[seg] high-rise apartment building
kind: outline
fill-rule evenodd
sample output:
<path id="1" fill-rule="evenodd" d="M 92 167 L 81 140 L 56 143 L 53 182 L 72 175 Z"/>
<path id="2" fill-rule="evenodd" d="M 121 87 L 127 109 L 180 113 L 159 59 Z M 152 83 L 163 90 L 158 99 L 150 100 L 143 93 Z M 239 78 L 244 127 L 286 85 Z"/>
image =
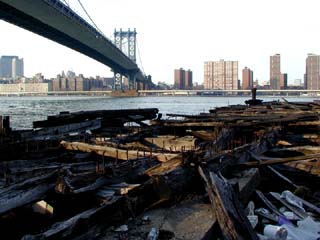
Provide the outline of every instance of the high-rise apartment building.
<path id="1" fill-rule="evenodd" d="M 185 89 L 190 90 L 193 88 L 193 79 L 192 72 L 191 70 L 187 70 L 186 72 L 185 70 Z"/>
<path id="2" fill-rule="evenodd" d="M 2 56 L 0 59 L 0 77 L 5 78 L 15 78 L 22 77 L 24 74 L 24 64 L 23 59 L 20 59 L 16 56 Z"/>
<path id="3" fill-rule="evenodd" d="M 242 89 L 245 90 L 249 90 L 253 88 L 253 71 L 246 67 L 242 70 Z"/>
<path id="4" fill-rule="evenodd" d="M 181 68 L 179 69 L 175 69 L 174 72 L 174 88 L 179 89 L 184 89 L 185 83 L 185 71 Z"/>
<path id="5" fill-rule="evenodd" d="M 12 59 L 15 57 L 13 56 L 2 56 L 0 59 L 0 77 L 5 78 L 11 78 L 12 76 Z"/>
<path id="6" fill-rule="evenodd" d="M 237 90 L 238 88 L 238 61 L 227 61 L 222 60 L 218 61 L 209 61 L 204 63 L 204 89 L 212 89 L 233 90 Z"/>
<path id="7" fill-rule="evenodd" d="M 192 71 L 190 70 L 186 71 L 182 68 L 178 69 L 175 69 L 174 72 L 174 87 L 177 89 L 192 89 Z"/>
<path id="8" fill-rule="evenodd" d="M 308 56 L 306 60 L 306 68 L 305 81 L 305 85 L 308 90 L 320 90 L 320 56 L 318 55 L 312 54 L 308 54 Z"/>
<path id="9" fill-rule="evenodd" d="M 280 78 L 280 89 L 287 89 L 288 86 L 287 73 L 281 73 Z"/>
<path id="10" fill-rule="evenodd" d="M 276 54 L 272 56 L 270 56 L 270 85 L 271 89 L 280 89 L 280 80 L 281 76 L 280 59 L 280 54 Z"/>
<path id="11" fill-rule="evenodd" d="M 16 78 L 23 77 L 24 75 L 24 63 L 23 59 L 19 59 L 18 57 L 12 60 L 12 78 Z"/>

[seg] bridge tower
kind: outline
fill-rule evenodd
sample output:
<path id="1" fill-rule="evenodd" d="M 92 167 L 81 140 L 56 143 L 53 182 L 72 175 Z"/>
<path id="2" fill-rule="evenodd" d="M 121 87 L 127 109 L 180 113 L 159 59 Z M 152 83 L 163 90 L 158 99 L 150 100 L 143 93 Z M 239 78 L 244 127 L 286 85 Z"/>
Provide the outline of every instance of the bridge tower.
<path id="1" fill-rule="evenodd" d="M 135 27 L 133 31 L 131 31 L 129 27 L 128 31 L 123 31 L 120 27 L 120 32 L 115 29 L 114 34 L 114 44 L 125 54 L 133 61 L 136 62 L 136 37 L 137 33 Z M 136 87 L 135 73 L 129 74 L 127 75 L 129 76 L 124 76 L 120 73 L 116 72 L 114 74 L 114 89 L 117 90 L 128 88 L 129 89 L 135 89 Z"/>

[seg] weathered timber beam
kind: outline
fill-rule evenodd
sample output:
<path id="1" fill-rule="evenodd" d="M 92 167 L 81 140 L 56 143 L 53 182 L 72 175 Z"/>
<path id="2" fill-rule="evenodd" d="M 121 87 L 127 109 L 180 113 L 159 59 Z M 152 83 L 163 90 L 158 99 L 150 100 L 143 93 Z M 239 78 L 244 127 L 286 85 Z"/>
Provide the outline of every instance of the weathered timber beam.
<path id="1" fill-rule="evenodd" d="M 253 168 L 251 169 L 242 171 L 242 172 L 237 174 L 241 174 L 238 178 L 238 176 L 227 180 L 231 184 L 236 184 L 239 188 L 239 194 L 238 192 L 239 200 L 245 205 L 247 205 L 252 194 L 255 190 L 258 185 L 260 184 L 261 180 L 260 176 L 259 169 Z"/>
<path id="2" fill-rule="evenodd" d="M 198 130 L 200 131 L 192 131 L 191 134 L 195 137 L 205 141 L 212 141 L 217 138 L 217 132 L 211 132 L 203 130 Z"/>
<path id="3" fill-rule="evenodd" d="M 205 183 L 206 189 L 210 198 L 211 203 L 224 238 L 228 240 L 247 240 L 252 239 L 257 240 L 259 236 L 257 236 L 244 213 L 244 211 L 234 191 L 228 182 L 221 176 L 219 176 L 211 172 L 209 174 L 209 180 L 203 171 L 201 167 L 198 168 L 199 172 L 201 176 Z"/>
<path id="4" fill-rule="evenodd" d="M 106 146 L 102 146 L 94 145 L 89 144 L 80 142 L 71 142 L 61 141 L 60 145 L 64 147 L 65 149 L 70 150 L 88 152 L 93 152 L 99 155 L 108 157 L 120 160 L 133 160 L 142 157 L 152 157 L 162 162 L 167 161 L 174 158 L 180 158 L 180 154 L 167 154 L 147 152 L 138 151 L 130 150 L 124 150 Z"/>
<path id="5" fill-rule="evenodd" d="M 131 116 L 129 115 L 127 116 L 128 122 L 134 122 L 138 124 L 143 127 L 147 127 L 150 126 L 142 121 L 146 119 L 142 116 L 137 115 L 139 116 Z"/>
<path id="6" fill-rule="evenodd" d="M 62 137 L 64 135 L 68 133 L 79 132 L 83 132 L 86 130 L 95 130 L 101 128 L 101 119 L 93 119 L 95 120 L 82 121 L 84 122 L 77 123 L 65 124 L 61 126 L 49 127 L 37 130 L 35 130 L 31 132 L 21 133 L 21 139 L 26 141 L 27 140 L 45 140 L 49 139 Z"/>
<path id="7" fill-rule="evenodd" d="M 199 144 L 202 149 L 208 149 L 208 151 L 219 151 L 223 150 L 228 149 L 229 144 L 231 139 L 235 136 L 236 132 L 237 132 L 235 128 L 223 128 L 220 132 L 218 137 L 215 139 L 210 140 L 212 141 L 201 142 L 203 143 Z M 214 149 L 213 147 L 214 145 Z"/>
<path id="8" fill-rule="evenodd" d="M 273 213 L 274 214 L 278 216 L 284 217 L 284 216 L 273 203 L 270 202 L 266 197 L 260 190 L 256 190 L 255 193 L 256 191 L 257 196 L 264 204 L 264 205 L 268 207 Z"/>
<path id="9" fill-rule="evenodd" d="M 76 188 L 73 186 L 71 181 L 69 181 L 67 177 L 59 177 L 55 188 L 56 192 L 63 194 L 67 193 L 68 194 L 78 194 L 95 190 L 103 186 L 108 183 L 108 180 L 104 177 L 100 177 L 96 179 L 93 183 L 89 184 L 86 186 L 78 188 Z"/>
<path id="10" fill-rule="evenodd" d="M 110 121 L 116 119 L 124 119 L 126 122 L 125 118 L 128 116 L 143 116 L 144 120 L 147 119 L 151 119 L 155 118 L 158 112 L 158 108 L 146 108 L 144 109 L 132 109 L 110 110 L 102 110 L 88 111 L 72 112 L 74 113 L 65 112 L 52 116 L 48 116 L 48 119 L 44 121 L 37 121 L 33 122 L 34 129 L 35 128 L 49 127 L 63 125 L 67 123 L 71 123 L 82 122 L 87 119 L 91 120 L 99 118 Z"/>
<path id="11" fill-rule="evenodd" d="M 120 197 L 114 197 L 111 201 L 105 204 L 100 207 L 96 207 L 83 212 L 78 214 L 71 218 L 61 222 L 55 223 L 51 228 L 44 232 L 39 234 L 33 235 L 26 235 L 21 239 L 25 240 L 46 239 L 48 240 L 51 239 L 64 239 L 73 234 L 77 232 L 82 232 L 86 229 L 85 225 L 87 225 L 94 221 L 95 217 L 100 216 L 107 210 L 116 203 L 120 201 Z"/>
<path id="12" fill-rule="evenodd" d="M 221 171 L 224 167 L 229 166 L 233 166 L 238 167 L 238 165 L 242 163 L 247 163 L 251 159 L 251 155 L 258 155 L 262 154 L 267 151 L 276 143 L 279 136 L 279 130 L 277 129 L 271 131 L 267 133 L 261 137 L 260 141 L 251 143 L 252 144 L 246 144 L 234 149 L 228 155 L 224 154 L 217 154 L 213 151 L 216 149 L 222 149 L 226 148 L 230 139 L 235 134 L 234 130 L 230 129 L 226 129 L 216 141 L 202 143 L 201 146 L 204 145 L 204 148 L 208 148 L 208 151 L 204 150 L 205 156 L 201 157 L 206 161 L 208 165 L 213 165 L 217 166 L 212 168 L 210 167 L 210 171 Z M 211 147 L 217 145 L 215 148 Z"/>
<path id="13" fill-rule="evenodd" d="M 291 210 L 293 212 L 301 219 L 303 219 L 309 216 L 309 215 L 297 207 L 294 206 L 288 203 L 285 199 L 281 198 L 281 195 L 278 193 L 274 192 L 270 192 L 271 196 L 272 196 L 280 202 L 287 208 Z"/>
<path id="14" fill-rule="evenodd" d="M 196 138 L 191 137 L 187 136 L 183 137 L 175 137 L 170 135 L 168 136 L 149 137 L 145 138 L 143 143 L 147 143 L 152 145 L 156 147 L 157 149 L 161 149 L 169 151 L 178 152 L 186 151 L 195 149 L 196 143 Z"/>
<path id="15" fill-rule="evenodd" d="M 53 183 L 44 183 L 42 184 L 41 184 L 26 190 L 17 190 L 13 192 L 2 195 L 0 199 L 0 214 L 6 213 L 7 212 L 13 209 L 41 200 L 46 193 L 50 190 L 54 188 L 55 184 Z"/>
<path id="16" fill-rule="evenodd" d="M 239 166 L 244 167 L 259 167 L 272 165 L 279 164 L 287 163 L 292 162 L 303 161 L 320 160 L 320 155 L 319 153 L 317 154 L 313 154 L 302 156 L 293 157 L 287 158 L 275 158 L 263 157 L 251 154 L 252 158 L 258 161 L 255 162 L 246 162 L 239 164 Z"/>
<path id="17" fill-rule="evenodd" d="M 113 141 L 114 142 L 122 144 L 133 142 L 137 142 L 144 138 L 153 136 L 158 133 L 161 127 L 159 126 L 146 126 L 148 127 L 143 127 L 139 132 L 132 134 L 130 134 L 124 137 L 112 139 Z"/>
<path id="18" fill-rule="evenodd" d="M 166 162 L 161 163 L 155 166 L 150 168 L 145 171 L 145 174 L 149 176 L 158 175 L 163 173 L 174 169 L 183 164 L 183 160 L 181 159 L 173 159 Z"/>
<path id="19" fill-rule="evenodd" d="M 163 126 L 172 127 L 223 127 L 225 124 L 222 122 L 215 121 L 207 122 L 180 122 L 176 121 L 178 122 L 165 122 L 164 121 Z"/>
<path id="20" fill-rule="evenodd" d="M 39 166 L 32 164 L 38 161 L 30 161 L 33 163 L 29 165 L 27 160 L 19 160 L 17 161 L 8 162 L 6 177 L 10 183 L 14 183 L 19 181 L 23 181 L 26 179 L 32 179 L 37 176 L 44 176 L 45 174 L 54 172 L 57 170 L 62 168 L 77 172 L 94 171 L 96 167 L 96 163 L 92 161 L 86 162 L 67 163 L 55 162 L 44 164 L 41 163 L 41 160 L 39 160 Z M 1 169 L 0 173 L 6 171 L 6 169 Z M 20 164 L 25 162 L 26 167 Z"/>
<path id="21" fill-rule="evenodd" d="M 302 121 L 300 122 L 296 122 L 290 123 L 287 125 L 292 126 L 318 126 L 320 125 L 320 121 Z"/>
<path id="22" fill-rule="evenodd" d="M 102 230 L 113 225 L 113 226 L 125 221 L 129 217 L 138 215 L 143 211 L 162 202 L 184 195 L 191 191 L 190 184 L 194 182 L 195 175 L 192 175 L 187 169 L 179 168 L 162 175 L 155 176 L 138 186 L 129 191 L 124 197 L 114 196 L 103 204 L 101 207 L 94 207 L 88 210 L 78 214 L 71 218 L 53 225 L 47 230 L 42 233 L 34 235 L 25 235 L 23 240 L 46 239 L 70 239 L 75 238 L 78 236 L 84 236 L 84 239 L 92 239 L 93 236 L 86 235 L 92 227 L 98 227 Z"/>

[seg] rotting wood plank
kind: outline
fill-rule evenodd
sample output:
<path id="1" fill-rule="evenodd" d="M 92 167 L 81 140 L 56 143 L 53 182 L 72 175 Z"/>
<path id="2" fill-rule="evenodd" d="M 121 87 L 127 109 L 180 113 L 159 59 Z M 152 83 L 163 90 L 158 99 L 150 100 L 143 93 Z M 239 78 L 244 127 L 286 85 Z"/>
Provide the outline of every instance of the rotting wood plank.
<path id="1" fill-rule="evenodd" d="M 118 144 L 122 144 L 139 141 L 144 138 L 153 136 L 157 134 L 161 128 L 162 127 L 156 126 L 149 126 L 141 129 L 137 132 L 132 134 L 126 135 L 128 136 L 112 139 L 112 141 Z"/>
<path id="2" fill-rule="evenodd" d="M 182 159 L 173 159 L 166 162 L 161 163 L 153 167 L 152 167 L 145 171 L 145 174 L 149 176 L 151 176 L 163 173 L 164 172 L 172 170 L 183 164 L 183 163 Z"/>
<path id="3" fill-rule="evenodd" d="M 217 132 L 208 131 L 202 130 L 195 131 L 197 130 L 191 132 L 191 134 L 197 138 L 198 138 L 205 141 L 212 141 L 217 138 Z"/>
<path id="4" fill-rule="evenodd" d="M 59 169 L 63 168 L 64 169 L 68 169 L 71 171 L 79 172 L 90 171 L 95 171 L 96 163 L 92 161 L 86 162 L 63 163 L 61 162 L 47 162 L 47 164 L 43 164 L 39 160 L 39 166 L 35 165 L 37 161 L 31 161 L 30 166 L 27 160 L 17 160 L 19 161 L 8 162 L 8 167 L 9 171 L 6 175 L 11 184 L 14 183 L 26 180 L 31 178 L 32 179 L 37 176 L 44 176 L 45 174 L 49 174 L 54 172 Z M 24 162 L 27 167 L 21 167 Z M 1 169 L 1 174 L 6 169 Z"/>
<path id="5" fill-rule="evenodd" d="M 42 176 L 29 179 L 21 183 L 16 184 L 9 186 L 6 188 L 1 189 L 0 204 L 0 214 L 5 213 L 13 209 L 26 205 L 39 200 L 45 195 L 48 191 L 53 189 L 55 185 L 54 181 L 56 173 L 56 171 L 49 174 Z"/>
<path id="6" fill-rule="evenodd" d="M 294 190 L 295 190 L 300 186 L 298 186 L 293 182 L 285 176 L 276 170 L 272 167 L 271 166 L 267 166 L 268 171 L 272 174 L 272 176 L 278 179 L 274 181 L 278 182 L 278 180 L 282 181 L 286 185 L 287 189 Z"/>
<path id="7" fill-rule="evenodd" d="M 225 124 L 222 122 L 215 121 L 205 122 L 183 122 L 178 121 L 174 122 L 167 122 L 161 123 L 164 125 L 162 126 L 171 127 L 223 127 Z"/>
<path id="8" fill-rule="evenodd" d="M 312 174 L 318 176 L 320 176 L 320 159 L 312 159 L 308 160 L 300 161 L 285 163 L 285 165 L 296 168 L 301 170 Z"/>
<path id="9" fill-rule="evenodd" d="M 0 190 L 0 195 L 3 195 L 9 193 L 9 192 L 21 189 L 26 189 L 31 186 L 37 185 L 47 181 L 49 179 L 56 176 L 57 172 L 58 171 L 54 171 L 47 174 L 44 174 L 40 176 L 32 177 L 34 178 L 29 178 L 21 182 L 8 185 L 1 189 Z"/>
<path id="10" fill-rule="evenodd" d="M 114 195 L 104 201 L 101 207 L 94 207 L 88 210 L 78 214 L 73 217 L 61 222 L 56 223 L 44 232 L 34 235 L 26 235 L 22 238 L 25 240 L 38 239 L 67 239 L 74 238 L 80 235 L 86 235 L 87 229 L 97 226 L 104 227 L 108 227 L 112 225 L 116 225 L 124 221 L 130 216 L 135 216 L 145 210 L 165 201 L 168 201 L 173 198 L 187 193 L 190 189 L 190 184 L 194 180 L 187 170 L 180 168 L 161 175 L 153 176 L 152 178 L 130 190 L 128 194 L 119 196 Z"/>
<path id="11" fill-rule="evenodd" d="M 59 222 L 52 225 L 50 229 L 42 233 L 34 235 L 26 235 L 21 239 L 25 240 L 44 239 L 50 240 L 48 239 L 63 239 L 73 234 L 78 231 L 79 232 L 84 231 L 88 226 L 84 226 L 90 223 L 97 216 L 102 214 L 105 210 L 109 208 L 113 205 L 120 200 L 120 197 L 113 197 L 110 201 L 99 207 L 96 207 L 83 212 L 78 214 L 71 218 L 65 221 Z"/>
<path id="12" fill-rule="evenodd" d="M 258 197 L 265 205 L 266 206 L 272 211 L 272 213 L 278 216 L 284 217 L 284 216 L 277 208 L 274 204 L 269 201 L 270 200 L 266 198 L 266 196 L 259 190 L 257 190 L 255 191 Z"/>
<path id="13" fill-rule="evenodd" d="M 314 123 L 318 121 L 311 112 L 303 112 L 308 108 L 311 110 L 308 105 L 294 106 L 286 106 L 277 103 L 271 107 L 265 106 L 248 108 L 247 110 L 244 106 L 227 108 L 216 111 L 215 116 L 209 116 L 190 119 L 186 121 L 181 121 L 182 125 L 187 122 L 198 123 L 213 122 L 218 121 L 228 125 L 226 129 L 237 132 L 234 139 L 231 135 L 226 134 L 225 139 L 220 137 L 221 142 L 220 146 L 229 151 L 217 152 L 213 145 L 219 138 L 219 134 L 213 138 L 209 138 L 207 144 L 203 144 L 204 149 L 194 149 L 196 152 L 182 154 L 172 160 L 160 164 L 153 168 L 146 169 L 151 161 L 150 167 L 158 163 L 154 157 L 157 153 L 150 146 L 150 151 L 145 151 L 142 157 L 137 156 L 134 143 L 130 146 L 121 146 L 122 141 L 126 143 L 135 139 L 140 140 L 142 136 L 150 138 L 159 134 L 167 134 L 177 130 L 177 136 L 181 136 L 190 134 L 190 129 L 197 131 L 206 130 L 219 133 L 221 136 L 227 132 L 219 132 L 222 127 L 189 127 L 185 126 L 169 127 L 168 128 L 160 126 L 167 121 L 159 121 L 159 125 L 148 127 L 146 136 L 135 132 L 145 127 L 133 128 L 119 128 L 108 135 L 101 134 L 100 136 L 117 136 L 108 141 L 114 141 L 114 149 L 125 151 L 124 159 L 130 153 L 126 150 L 132 150 L 134 154 L 133 159 L 126 161 L 108 161 L 106 166 L 103 158 L 103 166 L 107 168 L 108 184 L 121 182 L 130 178 L 137 179 L 139 183 L 147 179 L 152 178 L 153 179 L 136 193 L 128 198 L 132 203 L 130 207 L 137 207 L 144 209 L 170 199 L 171 195 L 177 192 L 171 188 L 166 187 L 166 183 L 178 191 L 183 191 L 182 185 L 187 193 L 192 184 L 185 182 L 186 171 L 194 171 L 195 166 L 202 165 L 207 170 L 216 172 L 225 169 L 225 173 L 233 173 L 238 163 L 245 163 L 252 157 L 250 153 L 259 156 L 264 153 L 263 150 L 269 150 L 273 146 L 272 142 L 278 138 L 275 134 L 269 138 L 264 138 L 265 134 L 272 129 L 279 128 L 283 138 L 289 134 L 300 134 L 311 133 L 308 139 L 317 140 L 318 138 L 317 134 L 313 134 L 316 125 L 311 125 L 305 129 L 289 125 L 298 121 L 304 125 L 309 122 Z M 94 181 L 82 181 L 86 184 L 80 184 L 81 177 L 87 178 L 85 174 L 75 176 L 72 172 L 71 166 L 65 168 L 68 176 L 72 180 L 80 180 L 73 182 L 82 185 L 72 189 L 80 190 L 82 194 L 76 197 L 90 196 L 101 189 Z M 229 144 L 238 136 L 245 135 L 249 136 L 247 144 L 234 149 L 234 144 Z M 120 118 L 115 118 L 122 124 L 123 121 L 133 121 L 136 119 L 141 119 L 140 115 L 125 115 Z M 82 223 L 80 219 L 80 223 L 75 229 L 74 235 L 78 235 L 77 231 L 81 228 L 85 229 L 90 226 L 85 219 Z M 182 176 L 175 178 L 174 174 L 171 175 L 165 172 L 173 173 L 177 173 L 178 167 Z M 117 217 L 110 216 L 106 214 L 109 218 L 113 225 L 116 223 Z M 153 134 L 151 128 L 160 129 L 160 131 Z M 67 122 L 70 116 L 66 116 L 61 122 Z M 99 157 L 92 153 L 93 159 L 97 160 Z M 135 164 L 139 161 L 145 161 L 145 164 Z M 97 133 L 111 130 L 106 128 Z M 249 142 L 259 139 L 258 142 L 250 143 Z M 211 176 L 206 178 L 212 182 Z M 307 153 L 317 153 L 317 151 L 312 151 Z M 72 233 L 67 238 L 73 238 Z M 180 124 L 179 120 L 173 123 Z M 271 168 L 268 165 L 265 169 Z M 170 156 L 164 154 L 160 156 Z M 41 167 L 37 168 L 41 172 Z M 124 203 L 123 207 L 128 207 Z M 95 219 L 92 223 L 96 224 Z M 103 199 L 107 202 L 109 199 Z M 157 149 L 161 148 L 160 144 Z M 133 116 L 132 120 L 129 116 Z M 266 118 L 266 122 L 262 121 Z M 24 168 L 27 170 L 32 168 Z M 131 211 L 135 213 L 139 211 Z M 237 224 L 233 227 L 237 228 Z"/>
<path id="14" fill-rule="evenodd" d="M 37 121 L 33 122 L 33 128 L 39 128 L 56 126 L 63 125 L 67 123 L 71 123 L 82 122 L 88 119 L 91 120 L 95 119 L 100 118 L 107 120 L 111 123 L 113 119 L 114 124 L 118 125 L 116 119 L 126 122 L 131 121 L 125 118 L 131 116 L 140 115 L 138 116 L 143 116 L 143 120 L 156 118 L 158 112 L 158 108 L 146 108 L 142 109 L 132 109 L 110 110 L 99 110 L 89 111 L 71 112 L 73 113 L 67 112 L 63 112 L 57 115 L 48 116 L 47 120 L 41 121 Z"/>
<path id="15" fill-rule="evenodd" d="M 112 158 L 114 159 L 123 160 L 132 160 L 137 159 L 143 157 L 147 157 L 154 158 L 161 162 L 163 162 L 176 158 L 181 158 L 180 154 L 159 153 L 147 152 L 143 151 L 125 150 L 114 148 L 112 147 L 95 145 L 79 142 L 71 142 L 61 141 L 60 145 L 69 150 L 88 152 L 93 152 L 99 155 Z"/>
<path id="16" fill-rule="evenodd" d="M 62 176 L 58 178 L 55 189 L 57 193 L 66 194 L 78 194 L 87 192 L 95 190 L 103 186 L 108 183 L 108 181 L 105 177 L 101 177 L 97 178 L 94 182 L 82 187 L 78 188 L 72 185 L 72 182 L 68 180 L 68 177 L 62 177 Z"/>
<path id="17" fill-rule="evenodd" d="M 95 119 L 93 120 L 85 121 L 78 123 L 65 124 L 61 126 L 56 126 L 44 128 L 37 130 L 35 130 L 31 132 L 21 133 L 21 139 L 25 141 L 30 140 L 47 140 L 61 137 L 60 138 L 66 134 L 76 132 L 80 132 L 78 133 L 88 130 L 95 130 L 101 128 L 101 119 Z"/>
<path id="18" fill-rule="evenodd" d="M 260 178 L 259 170 L 255 168 L 247 170 L 245 170 L 236 175 L 237 176 L 231 179 L 228 179 L 228 182 L 232 184 L 237 184 L 239 188 L 239 200 L 245 205 L 247 205 L 252 194 L 256 188 L 260 183 L 261 179 Z"/>
<path id="19" fill-rule="evenodd" d="M 116 139 L 112 139 L 111 141 L 100 142 L 107 146 L 118 148 L 125 150 L 136 150 L 148 152 L 152 149 L 154 153 L 158 152 L 165 153 L 179 153 L 187 151 L 195 150 L 196 146 L 196 139 L 191 136 L 181 137 L 177 137 L 170 135 L 162 135 L 164 136 L 152 137 L 143 137 L 135 140 L 137 141 L 132 143 L 132 139 L 130 136 L 120 140 Z M 120 143 L 126 143 L 127 144 L 117 144 Z M 130 141 L 127 140 L 130 139 Z"/>
<path id="20" fill-rule="evenodd" d="M 301 122 L 296 122 L 290 123 L 287 125 L 292 126 L 318 126 L 320 125 L 320 121 L 305 121 Z"/>
<path id="21" fill-rule="evenodd" d="M 297 215 L 300 219 L 304 219 L 304 218 L 308 217 L 308 214 L 303 211 L 297 207 L 294 206 L 290 204 L 285 200 L 281 198 L 280 194 L 275 192 L 270 192 L 271 196 L 272 196 L 277 200 L 282 203 L 285 207 L 289 209 Z"/>
<path id="22" fill-rule="evenodd" d="M 205 183 L 206 189 L 209 195 L 212 205 L 216 217 L 223 235 L 225 239 L 230 240 L 247 240 L 252 239 L 257 240 L 259 236 L 257 236 L 244 213 L 244 211 L 232 188 L 224 178 L 215 174 L 211 172 L 209 173 L 210 179 L 208 180 L 206 176 L 201 167 L 198 168 L 199 172 L 201 176 Z"/>
<path id="23" fill-rule="evenodd" d="M 43 183 L 29 189 L 25 190 L 16 190 L 12 192 L 8 193 L 2 195 L 0 199 L 0 214 L 2 214 L 19 207 L 32 203 L 42 199 L 43 196 L 50 190 L 54 188 L 55 184 L 53 183 Z"/>
<path id="24" fill-rule="evenodd" d="M 320 215 L 320 208 L 313 204 L 303 199 L 298 196 L 295 195 L 296 198 L 304 204 L 302 205 L 304 205 L 310 209 L 312 211 Z"/>
<path id="25" fill-rule="evenodd" d="M 154 145 L 156 148 L 165 150 L 169 151 L 178 152 L 192 150 L 195 148 L 196 144 L 195 145 L 196 138 L 190 137 L 189 136 L 183 137 L 175 137 L 170 135 L 168 136 L 160 136 L 151 138 L 149 137 L 145 138 L 144 140 L 150 144 Z"/>
<path id="26" fill-rule="evenodd" d="M 317 154 L 313 154 L 302 156 L 293 157 L 287 158 L 272 158 L 254 155 L 252 153 L 251 155 L 253 159 L 257 160 L 258 161 L 247 162 L 239 164 L 239 166 L 244 167 L 260 167 L 278 164 L 301 161 L 320 160 L 320 155 L 319 153 Z"/>

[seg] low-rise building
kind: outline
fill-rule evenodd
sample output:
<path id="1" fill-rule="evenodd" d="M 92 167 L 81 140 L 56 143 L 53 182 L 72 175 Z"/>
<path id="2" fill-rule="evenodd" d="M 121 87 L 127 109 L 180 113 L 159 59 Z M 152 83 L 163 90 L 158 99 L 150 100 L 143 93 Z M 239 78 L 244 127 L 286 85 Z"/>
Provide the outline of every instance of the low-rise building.
<path id="1" fill-rule="evenodd" d="M 47 93 L 49 89 L 48 84 L 49 83 L 17 83 L 15 84 L 0 84 L 0 92 L 3 93 L 25 93 L 23 92 L 30 93 Z"/>

